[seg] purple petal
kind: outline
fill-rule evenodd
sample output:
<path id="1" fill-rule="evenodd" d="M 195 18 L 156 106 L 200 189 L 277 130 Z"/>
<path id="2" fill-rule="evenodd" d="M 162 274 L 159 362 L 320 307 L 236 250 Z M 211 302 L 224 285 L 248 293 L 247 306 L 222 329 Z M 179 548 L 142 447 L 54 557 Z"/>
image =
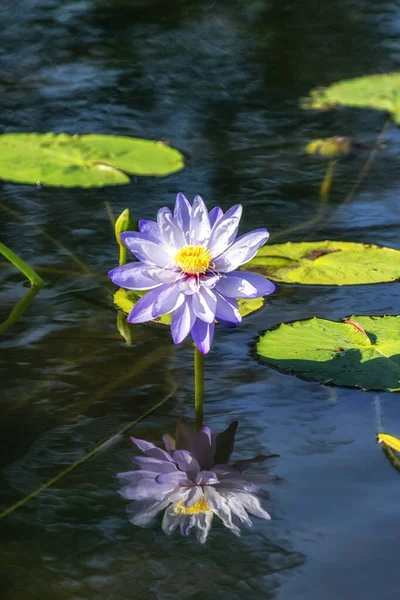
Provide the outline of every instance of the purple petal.
<path id="1" fill-rule="evenodd" d="M 158 475 L 156 479 L 157 482 L 163 484 L 168 483 L 172 483 L 176 486 L 184 487 L 187 486 L 191 486 L 192 482 L 188 479 L 186 473 L 181 471 L 175 471 L 175 472 L 163 474 Z"/>
<path id="2" fill-rule="evenodd" d="M 130 437 L 131 441 L 143 452 L 147 454 L 148 456 L 162 460 L 173 461 L 170 455 L 162 449 L 153 444 L 149 442 L 132 437 Z"/>
<path id="3" fill-rule="evenodd" d="M 140 233 L 144 234 L 149 239 L 159 242 L 160 240 L 160 231 L 157 223 L 153 221 L 143 219 L 138 221 L 138 225 Z"/>
<path id="4" fill-rule="evenodd" d="M 190 230 L 190 216 L 192 208 L 188 200 L 182 193 L 178 193 L 177 196 L 174 212 L 174 219 L 177 224 L 181 229 L 184 233 L 186 237 Z M 189 239 L 187 239 L 185 243 L 189 243 Z"/>
<path id="5" fill-rule="evenodd" d="M 166 285 L 164 289 L 158 288 L 160 292 L 154 306 L 152 313 L 154 318 L 156 318 L 169 313 L 173 311 L 177 308 L 184 302 L 185 298 L 184 294 L 180 290 L 179 286 L 173 284 L 171 285 Z"/>
<path id="6" fill-rule="evenodd" d="M 207 323 L 212 323 L 215 318 L 215 314 L 217 303 L 217 299 L 213 292 L 205 288 L 200 288 L 198 292 L 192 295 L 192 305 L 193 311 L 196 316 L 203 321 Z"/>
<path id="7" fill-rule="evenodd" d="M 202 469 L 210 469 L 214 463 L 215 443 L 212 438 L 210 429 L 207 427 L 203 427 L 200 431 L 196 433 L 192 441 L 192 446 L 191 450 L 193 455 L 198 461 Z"/>
<path id="8" fill-rule="evenodd" d="M 213 228 L 217 222 L 221 219 L 224 213 L 223 212 L 221 208 L 217 206 L 212 209 L 209 213 L 209 215 L 210 227 Z"/>
<path id="9" fill-rule="evenodd" d="M 214 288 L 216 284 L 220 279 L 221 277 L 218 275 L 207 275 L 203 274 L 205 275 L 200 275 L 199 279 L 201 287 L 204 287 L 210 289 Z"/>
<path id="10" fill-rule="evenodd" d="M 275 285 L 263 276 L 253 273 L 245 271 L 233 271 L 226 276 L 220 279 L 216 285 L 216 289 L 223 295 L 232 298 L 256 298 L 270 294 L 275 291 L 276 287 Z"/>
<path id="11" fill-rule="evenodd" d="M 227 429 L 217 435 L 216 440 L 216 446 L 214 460 L 214 464 L 227 464 L 233 451 L 235 439 L 235 435 L 238 425 L 238 421 L 234 421 L 229 425 Z"/>
<path id="12" fill-rule="evenodd" d="M 192 309 L 192 296 L 185 295 L 185 300 L 174 312 L 171 319 L 171 330 L 172 338 L 175 344 L 179 344 L 186 338 L 193 326 L 196 319 L 196 317 Z"/>
<path id="13" fill-rule="evenodd" d="M 153 278 L 148 275 L 149 266 L 139 262 L 135 263 L 129 263 L 111 270 L 108 275 L 115 284 L 126 289 L 137 290 L 141 290 L 154 289 L 163 283 Z M 157 272 L 162 272 L 162 269 L 158 267 L 152 267 Z"/>
<path id="14" fill-rule="evenodd" d="M 162 500 L 168 493 L 173 491 L 175 486 L 173 483 L 169 482 L 164 484 L 158 483 L 156 481 L 146 480 L 141 480 L 143 481 L 125 486 L 118 491 L 119 494 L 126 499 L 131 500 L 144 500 L 148 499 L 157 500 Z"/>
<path id="15" fill-rule="evenodd" d="M 158 474 L 175 472 L 177 469 L 174 463 L 150 457 L 145 456 L 143 457 L 134 457 L 132 461 L 139 465 L 138 466 L 147 471 L 151 471 Z"/>
<path id="16" fill-rule="evenodd" d="M 241 265 L 251 260 L 255 255 L 260 247 L 267 241 L 269 234 L 266 229 L 259 229 L 246 234 L 240 237 L 222 254 L 214 260 L 215 269 L 220 272 L 230 272 L 235 270 Z"/>
<path id="17" fill-rule="evenodd" d="M 182 519 L 182 516 L 176 513 L 173 504 L 167 508 L 164 514 L 162 522 L 162 528 L 165 534 L 171 535 L 180 523 Z"/>
<path id="18" fill-rule="evenodd" d="M 197 245 L 205 245 L 209 238 L 211 229 L 207 209 L 203 201 L 199 195 L 194 198 L 192 209 L 190 223 L 190 244 Z"/>
<path id="19" fill-rule="evenodd" d="M 185 245 L 186 241 L 184 231 L 177 224 L 174 220 L 171 211 L 165 207 L 158 210 L 157 221 L 160 231 L 161 239 L 167 246 L 172 247 L 176 253 L 179 249 L 179 248 Z"/>
<path id="20" fill-rule="evenodd" d="M 169 265 L 173 264 L 173 257 L 174 253 L 163 243 L 155 241 L 144 234 L 135 232 L 125 232 L 120 235 L 121 239 L 124 244 L 138 260 L 150 264 L 161 267 L 166 267 Z"/>
<path id="21" fill-rule="evenodd" d="M 221 319 L 224 321 L 228 321 L 234 323 L 240 323 L 242 319 L 238 309 L 238 304 L 236 300 L 232 298 L 227 298 L 223 296 L 215 290 L 215 294 L 217 299 L 216 316 L 217 320 Z"/>
<path id="22" fill-rule="evenodd" d="M 235 205 L 227 211 L 223 217 L 217 223 L 212 230 L 208 244 L 208 248 L 213 258 L 218 256 L 222 253 L 232 244 L 236 237 L 242 212 L 242 205 Z"/>
<path id="23" fill-rule="evenodd" d="M 131 323 L 139 323 L 153 320 L 153 310 L 156 303 L 159 297 L 160 292 L 167 287 L 171 287 L 167 284 L 165 284 L 154 289 L 150 291 L 140 298 L 131 311 L 128 316 L 127 321 Z"/>
<path id="24" fill-rule="evenodd" d="M 202 470 L 197 474 L 196 479 L 196 484 L 199 486 L 210 485 L 214 485 L 219 483 L 219 480 L 216 474 L 212 471 Z"/>
<path id="25" fill-rule="evenodd" d="M 176 450 L 184 450 L 191 451 L 192 441 L 195 435 L 195 434 L 191 426 L 184 422 L 179 422 L 176 427 Z"/>
<path id="26" fill-rule="evenodd" d="M 199 351 L 203 354 L 207 354 L 209 352 L 212 342 L 214 331 L 214 323 L 209 324 L 197 318 L 193 328 L 192 326 L 191 334 L 194 342 Z"/>
<path id="27" fill-rule="evenodd" d="M 153 472 L 149 471 L 141 470 L 142 469 L 128 472 L 119 473 L 115 476 L 119 479 L 122 479 L 127 481 L 136 482 L 141 480 L 146 479 L 154 480 L 157 474 Z"/>
<path id="28" fill-rule="evenodd" d="M 200 466 L 197 460 L 193 457 L 191 453 L 185 450 L 176 450 L 173 455 L 173 459 L 176 463 L 181 471 L 183 471 L 188 474 L 191 478 L 195 477 L 200 470 Z"/>
<path id="29" fill-rule="evenodd" d="M 175 445 L 175 441 L 172 437 L 172 436 L 168 434 L 164 434 L 163 436 L 163 440 L 166 450 L 169 453 L 171 453 L 176 450 Z"/>

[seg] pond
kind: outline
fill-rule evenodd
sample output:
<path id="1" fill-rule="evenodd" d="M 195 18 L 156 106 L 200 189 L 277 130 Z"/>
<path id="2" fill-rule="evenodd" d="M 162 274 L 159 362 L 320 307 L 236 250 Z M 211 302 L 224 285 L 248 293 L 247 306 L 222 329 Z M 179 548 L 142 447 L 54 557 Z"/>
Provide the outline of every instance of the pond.
<path id="1" fill-rule="evenodd" d="M 174 347 L 167 329 L 153 325 L 136 326 L 130 347 L 118 333 L 108 272 L 119 260 L 107 206 L 117 215 L 128 206 L 136 218 L 152 218 L 160 206 L 173 206 L 178 190 L 192 198 L 199 193 L 210 207 L 243 204 L 242 232 L 265 225 L 273 241 L 336 240 L 370 243 L 399 248 L 400 131 L 392 126 L 356 192 L 345 203 L 386 120 L 381 112 L 352 109 L 317 113 L 300 109 L 299 101 L 312 88 L 345 78 L 399 70 L 400 11 L 397 3 L 368 0 L 307 1 L 123 0 L 5 0 L 1 3 L 0 96 L 1 132 L 103 133 L 164 140 L 185 154 L 186 168 L 166 178 L 133 178 L 131 184 L 97 189 L 45 187 L 0 183 L 0 239 L 30 263 L 47 282 L 23 316 L 0 337 L 0 450 L 1 512 L 37 489 L 99 444 L 159 404 L 157 409 L 35 498 L 0 521 L 0 583 L 4 600 L 40 600 L 211 598 L 341 599 L 392 600 L 398 595 L 399 476 L 376 443 L 375 393 L 303 381 L 256 363 L 251 350 L 258 334 L 278 323 L 317 316 L 335 320 L 353 314 L 399 314 L 399 283 L 340 287 L 279 284 L 276 292 L 236 330 L 217 328 L 212 349 L 206 358 L 206 422 L 218 432 L 234 420 L 240 421 L 234 458 L 277 453 L 267 466 L 281 479 L 268 485 L 270 521 L 255 520 L 239 539 L 216 523 L 203 547 L 193 537 L 166 536 L 158 525 L 142 530 L 130 525 L 114 474 L 131 469 L 133 450 L 129 434 L 159 443 L 164 432 L 173 433 L 179 418 L 193 419 L 193 368 L 190 342 Z M 318 211 L 319 189 L 328 163 L 303 153 L 309 140 L 335 135 L 353 137 L 367 150 L 336 165 L 326 217 L 309 228 L 300 228 Z M 0 273 L 0 322 L 5 320 L 28 286 L 21 274 L 2 259 Z M 398 393 L 380 395 L 387 430 L 400 435 Z"/>

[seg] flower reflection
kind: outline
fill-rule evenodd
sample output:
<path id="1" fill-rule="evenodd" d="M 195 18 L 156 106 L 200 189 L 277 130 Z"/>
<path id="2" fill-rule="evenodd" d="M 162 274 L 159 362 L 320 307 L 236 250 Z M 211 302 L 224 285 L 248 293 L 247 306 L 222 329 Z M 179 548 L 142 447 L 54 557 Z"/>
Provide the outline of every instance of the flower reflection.
<path id="1" fill-rule="evenodd" d="M 206 541 L 215 514 L 235 535 L 240 535 L 239 524 L 252 525 L 249 514 L 265 519 L 271 519 L 270 515 L 263 509 L 258 496 L 268 497 L 260 488 L 258 484 L 276 478 L 267 474 L 250 474 L 243 471 L 254 462 L 259 462 L 270 457 L 260 456 L 228 465 L 233 448 L 237 422 L 232 422 L 226 430 L 215 437 L 206 425 L 196 434 L 187 423 L 178 423 L 175 440 L 166 434 L 164 438 L 165 450 L 147 441 L 131 438 L 135 445 L 144 452 L 145 456 L 132 459 L 141 469 L 118 474 L 119 478 L 128 482 L 119 492 L 124 498 L 135 501 L 127 508 L 133 524 L 139 526 L 148 526 L 158 514 L 165 510 L 161 526 L 166 534 L 171 534 L 179 525 L 182 535 L 188 535 L 191 530 L 195 528 L 198 540 L 202 543 Z"/>

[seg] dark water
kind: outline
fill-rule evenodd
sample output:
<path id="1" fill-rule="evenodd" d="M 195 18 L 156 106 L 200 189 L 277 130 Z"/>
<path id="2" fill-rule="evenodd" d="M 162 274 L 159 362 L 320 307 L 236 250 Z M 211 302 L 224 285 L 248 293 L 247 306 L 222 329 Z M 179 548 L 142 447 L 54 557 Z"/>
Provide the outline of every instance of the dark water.
<path id="1" fill-rule="evenodd" d="M 166 140 L 188 155 L 186 170 L 164 179 L 139 178 L 127 186 L 92 190 L 43 188 L 2 183 L 0 194 L 1 238 L 41 272 L 49 285 L 40 292 L 24 317 L 0 339 L 1 398 L 0 449 L 2 510 L 25 496 L 103 440 L 150 408 L 178 384 L 179 392 L 161 408 L 134 428 L 135 435 L 156 441 L 167 431 L 172 433 L 178 416 L 192 417 L 192 361 L 190 345 L 172 346 L 167 330 L 139 325 L 129 348 L 116 331 L 111 284 L 103 276 L 119 259 L 104 202 L 108 201 L 116 215 L 129 206 L 136 216 L 151 217 L 160 206 L 172 205 L 179 189 L 191 197 L 199 192 L 209 205 L 219 204 L 225 209 L 238 201 L 245 206 L 242 232 L 263 224 L 275 235 L 314 217 L 325 164 L 301 153 L 312 136 L 349 135 L 372 145 L 384 123 L 384 115 L 367 111 L 342 111 L 319 114 L 300 111 L 297 101 L 313 86 L 367 73 L 399 69 L 400 4 L 370 0 L 304 1 L 250 1 L 18 0 L 1 0 L 0 105 L 2 131 L 102 132 Z M 398 559 L 400 480 L 375 443 L 374 394 L 304 382 L 262 367 L 252 360 L 248 347 L 259 332 L 278 322 L 313 316 L 339 318 L 354 313 L 399 313 L 400 287 L 394 284 L 345 288 L 281 286 L 262 310 L 248 319 L 238 331 L 218 330 L 206 365 L 207 421 L 217 431 L 236 418 L 240 421 L 236 457 L 271 452 L 281 454 L 272 467 L 283 479 L 270 487 L 272 523 L 259 521 L 239 539 L 215 525 L 205 548 L 190 538 L 166 537 L 157 526 L 145 531 L 130 526 L 113 475 L 129 468 L 132 451 L 128 437 L 100 453 L 0 523 L 1 599 L 99 600 L 129 598 L 276 598 L 280 600 L 393 599 L 399 596 Z M 339 239 L 399 246 L 400 133 L 392 128 L 364 183 L 351 202 L 340 207 L 366 159 L 358 156 L 338 167 L 329 206 L 331 221 L 311 231 L 299 231 L 279 239 Z M 20 274 L 2 262 L 0 322 L 26 291 Z M 400 435 L 399 395 L 381 393 L 387 429 Z M 43 234 L 43 230 L 80 258 L 93 274 L 86 277 L 68 254 Z"/>

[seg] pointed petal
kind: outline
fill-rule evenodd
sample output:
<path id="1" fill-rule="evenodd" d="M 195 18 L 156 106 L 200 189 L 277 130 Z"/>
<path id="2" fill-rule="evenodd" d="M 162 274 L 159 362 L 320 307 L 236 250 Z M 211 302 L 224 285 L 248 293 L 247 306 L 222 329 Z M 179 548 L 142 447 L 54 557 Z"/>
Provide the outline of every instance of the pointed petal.
<path id="1" fill-rule="evenodd" d="M 232 298 L 227 298 L 215 290 L 214 292 L 217 299 L 216 316 L 217 320 L 221 319 L 221 320 L 230 322 L 235 323 L 239 323 L 243 320 L 238 309 L 238 304 L 236 300 Z"/>
<path id="2" fill-rule="evenodd" d="M 167 452 L 171 454 L 176 448 L 175 447 L 175 441 L 173 437 L 169 434 L 164 434 L 163 437 L 163 441 Z"/>
<path id="3" fill-rule="evenodd" d="M 232 298 L 256 298 L 270 294 L 275 291 L 276 287 L 274 284 L 264 277 L 255 273 L 243 271 L 232 271 L 218 281 L 215 288 L 223 295 Z"/>
<path id="4" fill-rule="evenodd" d="M 172 263 L 174 254 L 166 245 L 161 242 L 156 242 L 153 238 L 148 238 L 146 234 L 135 232 L 127 232 L 121 233 L 120 237 L 125 246 L 127 247 L 138 260 L 149 264 L 161 267 L 166 267 Z"/>
<path id="5" fill-rule="evenodd" d="M 131 441 L 143 452 L 147 454 L 148 456 L 162 460 L 165 460 L 171 462 L 172 460 L 171 456 L 167 452 L 153 444 L 149 442 L 132 437 L 130 437 Z"/>
<path id="6" fill-rule="evenodd" d="M 135 263 L 129 263 L 111 270 L 108 275 L 115 284 L 126 289 L 137 290 L 146 290 L 155 288 L 164 283 L 151 278 L 147 273 L 148 266 L 140 262 Z M 155 267 L 155 271 L 163 271 L 159 267 Z"/>
<path id="7" fill-rule="evenodd" d="M 207 354 L 209 351 L 212 343 L 214 331 L 214 323 L 209 324 L 197 318 L 191 330 L 191 334 L 194 342 L 199 351 L 203 354 Z"/>
<path id="8" fill-rule="evenodd" d="M 191 478 L 195 477 L 200 470 L 200 466 L 197 460 L 193 457 L 191 453 L 185 450 L 176 450 L 173 455 L 173 459 L 178 466 L 180 470 L 187 474 Z"/>
<path id="9" fill-rule="evenodd" d="M 184 502 L 184 507 L 189 508 L 192 506 L 202 498 L 203 494 L 202 488 L 199 486 L 195 486 L 190 489 L 186 498 Z"/>
<path id="10" fill-rule="evenodd" d="M 161 239 L 165 245 L 174 250 L 175 254 L 179 249 L 179 248 L 185 245 L 186 241 L 184 232 L 174 220 L 171 212 L 168 208 L 164 207 L 158 211 L 157 220 L 158 226 L 160 231 Z"/>
<path id="11" fill-rule="evenodd" d="M 190 218 L 192 207 L 187 199 L 182 193 L 178 193 L 177 195 L 175 207 L 174 212 L 174 219 L 176 223 L 181 229 L 185 235 L 186 243 L 190 244 L 188 234 L 190 230 Z"/>
<path id="12" fill-rule="evenodd" d="M 270 520 L 271 516 L 262 507 L 258 498 L 253 495 L 249 493 L 239 493 L 235 494 L 237 498 L 242 504 L 247 511 L 251 514 L 263 519 Z"/>
<path id="13" fill-rule="evenodd" d="M 154 308 L 152 313 L 154 318 L 167 314 L 173 311 L 177 308 L 184 302 L 185 298 L 184 294 L 180 290 L 178 285 L 173 284 L 171 285 L 166 285 L 164 289 L 161 290 L 155 303 Z"/>
<path id="14" fill-rule="evenodd" d="M 210 227 L 213 228 L 216 224 L 223 216 L 224 214 L 221 208 L 217 206 L 212 209 L 209 213 L 209 215 Z"/>
<path id="15" fill-rule="evenodd" d="M 214 464 L 227 464 L 233 451 L 235 438 L 235 434 L 238 426 L 238 421 L 235 421 L 230 424 L 226 430 L 218 434 L 216 438 L 216 449 L 214 459 Z"/>
<path id="16" fill-rule="evenodd" d="M 215 485 L 219 483 L 219 480 L 216 474 L 212 471 L 202 470 L 197 474 L 196 479 L 196 484 L 199 486 L 211 485 Z"/>
<path id="17" fill-rule="evenodd" d="M 123 487 L 117 492 L 124 498 L 130 500 L 143 500 L 150 499 L 154 501 L 157 500 L 163 500 L 166 494 L 174 490 L 175 485 L 169 482 L 164 484 L 149 480 L 144 480 Z"/>
<path id="18" fill-rule="evenodd" d="M 208 248 L 213 258 L 218 256 L 222 253 L 232 244 L 236 237 L 242 212 L 242 205 L 237 205 L 230 208 L 225 214 L 217 223 L 213 228 L 208 243 Z"/>
<path id="19" fill-rule="evenodd" d="M 204 486 L 204 493 L 206 501 L 211 510 L 220 518 L 225 526 L 233 531 L 236 535 L 240 535 L 240 529 L 233 523 L 231 511 L 228 504 L 227 500 L 217 492 L 213 486 Z"/>
<path id="20" fill-rule="evenodd" d="M 196 316 L 203 321 L 207 323 L 213 323 L 215 318 L 215 314 L 217 303 L 217 299 L 213 292 L 207 288 L 201 287 L 198 292 L 192 295 L 192 305 L 193 311 Z"/>
<path id="21" fill-rule="evenodd" d="M 176 427 L 176 450 L 184 450 L 191 451 L 192 441 L 195 434 L 192 428 L 188 423 L 184 422 L 179 422 Z"/>
<path id="22" fill-rule="evenodd" d="M 185 295 L 185 300 L 174 312 L 171 319 L 171 332 L 172 338 L 175 344 L 181 343 L 187 336 L 193 327 L 196 317 L 192 309 L 192 296 Z"/>
<path id="23" fill-rule="evenodd" d="M 197 533 L 196 533 L 198 541 L 202 544 L 206 542 L 209 532 L 211 528 L 213 517 L 213 513 L 209 511 L 207 512 L 203 512 L 196 515 L 194 522 L 197 529 Z"/>
<path id="24" fill-rule="evenodd" d="M 260 247 L 265 244 L 269 236 L 269 234 L 266 229 L 259 229 L 246 234 L 238 238 L 229 248 L 213 261 L 215 265 L 215 269 L 221 273 L 234 271 L 241 265 L 246 263 L 254 257 Z"/>
<path id="25" fill-rule="evenodd" d="M 122 479 L 127 481 L 136 482 L 145 479 L 154 480 L 158 473 L 151 472 L 140 469 L 138 470 L 132 471 L 119 473 L 115 476 L 119 479 Z"/>
<path id="26" fill-rule="evenodd" d="M 140 467 L 145 470 L 154 472 L 158 474 L 175 472 L 177 470 L 176 466 L 174 462 L 170 462 L 146 456 L 141 456 L 139 457 L 134 457 L 133 460 Z"/>
<path id="27" fill-rule="evenodd" d="M 154 320 L 153 311 L 156 303 L 159 297 L 161 291 L 170 286 L 166 283 L 165 285 L 159 286 L 153 290 L 149 291 L 145 295 L 141 297 L 132 309 L 128 316 L 127 321 L 131 323 L 139 323 Z"/>
<path id="28" fill-rule="evenodd" d="M 214 463 L 215 443 L 211 435 L 210 428 L 203 426 L 200 431 L 196 433 L 192 441 L 191 451 L 193 455 L 198 461 L 202 469 L 210 469 Z"/>
<path id="29" fill-rule="evenodd" d="M 199 195 L 194 198 L 191 214 L 190 223 L 190 243 L 194 245 L 206 245 L 211 232 L 211 229 L 207 209 L 203 201 Z"/>
<path id="30" fill-rule="evenodd" d="M 143 527 L 149 525 L 157 514 L 169 505 L 170 503 L 168 498 L 161 501 L 151 502 L 147 500 L 133 502 L 128 508 L 128 510 L 133 516 L 130 521 L 135 525 Z"/>
<path id="31" fill-rule="evenodd" d="M 143 219 L 138 221 L 138 225 L 140 233 L 144 234 L 149 239 L 159 242 L 160 240 L 160 231 L 157 223 L 153 221 Z"/>
<path id="32" fill-rule="evenodd" d="M 156 477 L 156 482 L 161 484 L 172 483 L 176 486 L 183 487 L 191 486 L 192 482 L 188 480 L 186 473 L 178 470 L 174 472 L 161 474 Z"/>
<path id="33" fill-rule="evenodd" d="M 163 517 L 162 524 L 162 529 L 167 535 L 171 535 L 181 522 L 182 516 L 175 512 L 173 504 L 166 509 Z"/>

